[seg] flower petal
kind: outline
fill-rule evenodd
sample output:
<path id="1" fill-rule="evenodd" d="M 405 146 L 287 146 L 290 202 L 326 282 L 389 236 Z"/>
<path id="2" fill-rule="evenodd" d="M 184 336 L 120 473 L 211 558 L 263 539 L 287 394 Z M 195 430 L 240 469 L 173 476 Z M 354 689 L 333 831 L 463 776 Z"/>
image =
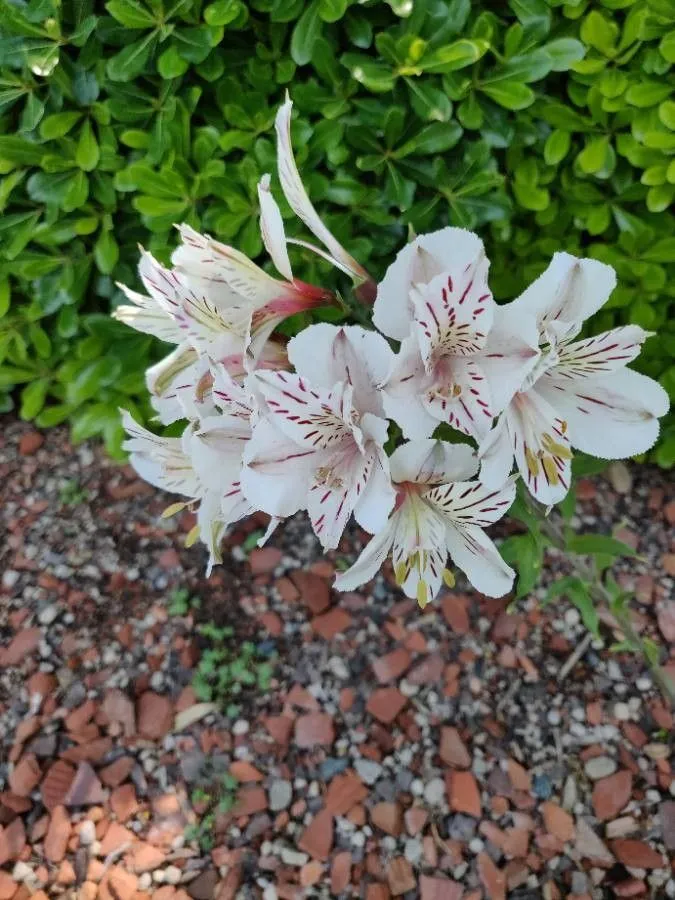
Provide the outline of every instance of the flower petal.
<path id="1" fill-rule="evenodd" d="M 420 484 L 437 484 L 471 478 L 478 471 L 478 463 L 475 451 L 467 444 L 453 444 L 443 441 L 429 439 L 406 442 L 395 449 L 389 460 L 392 480 L 398 483 L 410 482 Z"/>
<path id="2" fill-rule="evenodd" d="M 348 419 L 351 412 L 351 389 L 340 382 L 330 391 L 314 389 L 306 379 L 294 373 L 258 371 L 254 377 L 265 400 L 271 416 L 282 431 L 300 446 L 316 449 L 334 450 L 345 444 L 354 441 L 355 428 Z"/>
<path id="3" fill-rule="evenodd" d="M 421 288 L 413 286 L 411 296 L 414 311 L 415 329 L 425 367 L 428 372 L 439 359 L 450 356 L 470 356 L 480 352 L 486 345 L 488 333 L 492 325 L 495 304 L 487 283 L 488 261 L 482 252 L 459 269 L 441 274 Z"/>
<path id="4" fill-rule="evenodd" d="M 598 377 L 624 367 L 639 355 L 643 343 L 651 334 L 636 325 L 627 325 L 600 334 L 593 337 L 567 344 L 561 348 L 558 354 L 558 361 L 553 373 L 556 378 L 580 379 Z"/>
<path id="5" fill-rule="evenodd" d="M 190 391 L 196 395 L 198 382 L 203 372 L 203 365 L 195 350 L 189 343 L 185 342 L 157 363 L 146 370 L 146 385 L 151 395 L 151 402 L 162 424 L 170 424 L 187 416 L 183 401 Z"/>
<path id="6" fill-rule="evenodd" d="M 246 445 L 243 456 L 244 467 L 241 479 L 244 494 L 254 507 L 272 516 L 285 518 L 306 507 L 309 488 L 313 471 L 319 463 L 320 453 L 314 450 L 300 447 L 292 441 L 268 418 L 262 418 L 253 427 L 251 439 Z"/>
<path id="7" fill-rule="evenodd" d="M 117 285 L 134 305 L 119 305 L 112 313 L 113 318 L 140 332 L 152 335 L 163 341 L 173 344 L 178 344 L 182 342 L 183 336 L 181 329 L 172 316 L 156 303 L 154 299 L 134 291 L 121 284 Z"/>
<path id="8" fill-rule="evenodd" d="M 558 321 L 580 324 L 601 308 L 616 286 L 616 273 L 612 267 L 593 259 L 581 259 L 564 252 L 557 252 L 548 267 L 512 304 L 519 311 L 526 311 L 535 316 L 542 333 L 550 323 Z"/>
<path id="9" fill-rule="evenodd" d="M 536 320 L 532 315 L 513 308 L 513 304 L 495 307 L 493 324 L 490 330 L 485 348 L 478 359 L 482 372 L 487 378 L 491 399 L 492 413 L 497 414 L 504 410 L 514 395 L 522 386 L 526 378 L 536 364 L 540 356 L 539 345 L 539 332 Z"/>
<path id="10" fill-rule="evenodd" d="M 432 376 L 433 381 L 421 399 L 426 411 L 435 418 L 478 440 L 488 433 L 492 423 L 493 415 L 488 383 L 484 375 L 478 358 L 452 357 L 435 366 Z"/>
<path id="11" fill-rule="evenodd" d="M 369 275 L 342 246 L 323 223 L 311 202 L 302 183 L 294 158 L 291 141 L 290 129 L 292 102 L 288 97 L 279 110 L 276 117 L 278 173 L 282 188 L 290 207 L 309 229 L 327 248 L 332 256 L 351 272 L 354 278 L 359 282 L 369 280 Z"/>
<path id="12" fill-rule="evenodd" d="M 182 242 L 172 255 L 172 263 L 179 271 L 195 279 L 201 279 L 210 289 L 211 298 L 219 301 L 221 306 L 242 302 L 242 298 L 256 309 L 279 297 L 295 295 L 295 288 L 269 275 L 241 252 L 206 235 L 200 234 L 187 225 L 179 225 Z"/>
<path id="13" fill-rule="evenodd" d="M 359 525 L 367 531 L 374 534 L 380 532 L 386 525 L 389 516 L 393 509 L 396 497 L 396 492 L 392 485 L 389 469 L 389 462 L 385 452 L 377 448 L 373 453 L 375 457 L 371 474 L 366 480 L 365 485 L 359 489 L 359 496 L 354 508 L 354 516 Z"/>
<path id="14" fill-rule="evenodd" d="M 351 591 L 371 580 L 377 573 L 387 558 L 392 546 L 394 522 L 393 520 L 370 540 L 355 562 L 347 571 L 337 574 L 334 583 L 335 589 L 341 591 Z"/>
<path id="15" fill-rule="evenodd" d="M 483 483 L 492 487 L 497 488 L 504 484 L 513 466 L 514 454 L 508 428 L 507 416 L 504 412 L 499 418 L 493 428 L 480 443 L 478 453 L 481 463 L 480 478 Z"/>
<path id="16" fill-rule="evenodd" d="M 567 426 L 558 405 L 554 407 L 535 388 L 516 395 L 506 411 L 508 432 L 518 468 L 531 494 L 546 506 L 556 504 L 566 496 L 570 484 L 572 451 Z"/>
<path id="17" fill-rule="evenodd" d="M 182 438 L 166 438 L 155 435 L 136 422 L 128 411 L 122 411 L 122 423 L 128 435 L 122 446 L 130 455 L 130 463 L 142 478 L 155 486 L 168 491 L 190 497 L 198 497 L 201 491 L 200 484 L 189 457 L 184 453 Z"/>
<path id="18" fill-rule="evenodd" d="M 558 378 L 556 372 L 543 376 L 536 386 L 536 390 L 568 424 L 570 440 L 573 446 L 586 453 L 604 459 L 622 459 L 645 452 L 656 443 L 659 432 L 659 418 L 668 413 L 669 397 L 663 387 L 651 378 L 629 369 L 621 369 L 609 375 L 577 381 Z"/>
<path id="19" fill-rule="evenodd" d="M 464 572 L 472 586 L 488 597 L 501 597 L 510 591 L 516 574 L 503 560 L 496 546 L 479 526 L 473 525 L 458 526 L 449 523 L 446 528 L 446 542 L 452 561 Z"/>
<path id="20" fill-rule="evenodd" d="M 355 443 L 349 451 L 341 450 L 331 453 L 324 451 L 322 455 L 322 463 L 313 473 L 307 501 L 307 509 L 312 527 L 324 550 L 335 549 L 338 545 L 348 521 L 375 468 L 376 456 L 374 452 L 361 453 Z"/>
<path id="21" fill-rule="evenodd" d="M 438 424 L 438 419 L 428 412 L 423 401 L 424 394 L 432 383 L 432 378 L 425 371 L 415 337 L 411 336 L 403 340 L 399 352 L 394 358 L 391 371 L 382 388 L 382 400 L 385 414 L 399 425 L 405 438 L 413 440 L 430 436 Z"/>
<path id="22" fill-rule="evenodd" d="M 260 219 L 261 234 L 266 248 L 278 272 L 284 276 L 290 283 L 294 280 L 288 252 L 283 221 L 279 208 L 270 191 L 270 175 L 265 173 L 258 185 L 258 194 L 261 212 Z"/>
<path id="23" fill-rule="evenodd" d="M 381 417 L 384 412 L 379 386 L 385 381 L 391 370 L 394 360 L 394 354 L 387 342 L 381 335 L 358 326 L 335 326 L 324 322 L 306 327 L 288 343 L 289 359 L 299 374 L 311 379 L 314 386 L 331 389 L 338 381 L 343 381 L 352 386 L 354 406 L 362 413 L 369 412 Z"/>
<path id="24" fill-rule="evenodd" d="M 470 524 L 484 527 L 502 518 L 514 501 L 516 493 L 515 477 L 512 477 L 500 488 L 489 487 L 479 480 L 449 483 L 435 486 L 424 492 L 423 498 L 448 519 L 460 526 Z"/>
<path id="25" fill-rule="evenodd" d="M 461 228 L 448 227 L 417 237 L 400 251 L 379 285 L 373 311 L 373 324 L 384 334 L 401 342 L 409 336 L 413 315 L 410 293 L 410 286 L 426 284 L 440 274 L 459 270 L 482 250 L 482 243 L 476 235 Z"/>
<path id="26" fill-rule="evenodd" d="M 442 584 L 444 571 L 447 559 L 447 550 L 445 538 L 445 525 L 440 515 L 417 495 L 409 494 L 405 501 L 395 514 L 396 524 L 392 556 L 396 580 L 406 595 L 417 600 L 422 608 L 436 596 Z"/>

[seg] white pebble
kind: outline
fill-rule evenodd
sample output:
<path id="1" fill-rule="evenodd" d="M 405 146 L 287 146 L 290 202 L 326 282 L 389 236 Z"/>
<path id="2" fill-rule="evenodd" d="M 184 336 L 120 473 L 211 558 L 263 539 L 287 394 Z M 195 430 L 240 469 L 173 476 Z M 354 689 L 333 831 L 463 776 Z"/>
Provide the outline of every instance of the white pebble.
<path id="1" fill-rule="evenodd" d="M 138 882 L 138 886 L 139 890 L 143 891 L 147 891 L 151 887 L 152 883 L 152 875 L 148 872 L 143 872 L 139 877 Z"/>
<path id="2" fill-rule="evenodd" d="M 181 878 L 182 874 L 181 870 L 178 867 L 171 865 L 164 872 L 164 879 L 167 884 L 174 885 L 178 884 Z"/>
<path id="3" fill-rule="evenodd" d="M 479 838 L 476 837 L 471 840 L 469 844 L 469 848 L 472 853 L 477 854 L 483 851 L 484 847 L 484 842 Z"/>
<path id="4" fill-rule="evenodd" d="M 617 770 L 617 765 L 614 759 L 606 756 L 594 757 L 586 761 L 584 768 L 587 775 L 591 780 L 598 780 L 613 774 Z"/>
<path id="5" fill-rule="evenodd" d="M 248 733 L 250 726 L 248 721 L 241 719 L 235 722 L 232 730 L 233 734 L 237 736 L 241 736 Z"/>
<path id="6" fill-rule="evenodd" d="M 424 788 L 424 797 L 427 803 L 431 805 L 441 805 L 445 796 L 445 782 L 440 778 L 434 778 L 428 782 Z"/>
<path id="7" fill-rule="evenodd" d="M 623 721 L 628 721 L 631 717 L 631 712 L 629 707 L 627 703 L 621 702 L 617 702 L 614 707 L 614 715 L 618 720 Z"/>
<path id="8" fill-rule="evenodd" d="M 79 841 L 81 846 L 86 847 L 92 845 L 96 838 L 95 826 L 94 822 L 86 818 L 81 824 L 79 831 Z"/>

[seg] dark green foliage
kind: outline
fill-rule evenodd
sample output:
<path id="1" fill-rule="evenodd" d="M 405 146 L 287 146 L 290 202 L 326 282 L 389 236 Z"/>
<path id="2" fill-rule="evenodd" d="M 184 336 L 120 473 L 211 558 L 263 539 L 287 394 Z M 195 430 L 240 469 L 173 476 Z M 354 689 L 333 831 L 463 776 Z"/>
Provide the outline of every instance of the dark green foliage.
<path id="1" fill-rule="evenodd" d="M 513 0 L 499 4 L 466 0 L 310 0 L 96 0 L 0 0 L 0 406 L 7 411 L 15 398 L 21 416 L 45 426 L 70 419 L 75 440 L 101 433 L 112 453 L 120 446 L 119 405 L 147 414 L 142 369 L 166 350 L 106 318 L 120 297 L 114 281 L 133 282 L 139 240 L 165 261 L 175 240 L 172 223 L 185 220 L 255 256 L 261 253 L 255 186 L 262 172 L 274 171 L 273 119 L 287 86 L 297 107 L 294 142 L 310 195 L 338 236 L 378 277 L 412 228 L 419 232 L 450 223 L 479 229 L 492 259 L 491 283 L 499 300 L 513 297 L 558 248 L 597 257 L 617 267 L 620 285 L 594 325 L 601 330 L 630 320 L 655 331 L 638 365 L 675 395 L 674 234 L 671 206 L 675 193 L 675 8 L 670 0 Z M 655 457 L 664 467 L 675 462 L 675 433 L 672 424 Z M 297 258 L 298 275 L 324 280 L 336 277 L 308 259 Z"/>

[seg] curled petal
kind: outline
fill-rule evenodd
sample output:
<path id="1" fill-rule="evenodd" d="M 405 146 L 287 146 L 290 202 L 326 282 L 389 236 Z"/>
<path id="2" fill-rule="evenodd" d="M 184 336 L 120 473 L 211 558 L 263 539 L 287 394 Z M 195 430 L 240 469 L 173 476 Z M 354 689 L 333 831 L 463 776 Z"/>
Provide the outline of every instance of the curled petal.
<path id="1" fill-rule="evenodd" d="M 455 481 L 461 481 L 471 478 L 479 470 L 475 451 L 467 444 L 451 444 L 446 441 L 429 440 L 409 441 L 397 447 L 389 460 L 392 479 L 398 483 L 408 482 L 431 485 Z"/>
<path id="2" fill-rule="evenodd" d="M 154 434 L 136 422 L 128 411 L 122 410 L 122 423 L 128 436 L 122 446 L 130 455 L 130 463 L 142 478 L 155 486 L 168 491 L 190 497 L 197 497 L 201 490 L 199 481 L 189 456 L 185 453 L 183 440 L 179 438 L 164 438 Z"/>
<path id="3" fill-rule="evenodd" d="M 556 379 L 579 379 L 599 377 L 624 367 L 639 355 L 644 341 L 651 335 L 637 325 L 628 325 L 605 332 L 586 339 L 567 344 L 560 349 L 554 372 Z"/>
<path id="4" fill-rule="evenodd" d="M 510 591 L 516 574 L 504 561 L 495 545 L 480 527 L 473 525 L 457 526 L 449 523 L 446 529 L 446 542 L 452 560 L 465 574 L 471 584 L 480 592 L 491 597 L 501 597 Z"/>
<path id="5" fill-rule="evenodd" d="M 330 253 L 343 267 L 347 268 L 358 282 L 369 280 L 369 275 L 365 270 L 342 246 L 323 223 L 311 202 L 302 183 L 294 158 L 291 141 L 290 129 L 292 102 L 288 97 L 277 113 L 276 126 L 278 145 L 277 153 L 279 177 L 283 191 L 289 204 L 293 210 L 315 236 L 326 246 Z"/>
<path id="6" fill-rule="evenodd" d="M 262 238 L 266 248 L 276 268 L 290 283 L 294 280 L 288 252 L 283 221 L 279 208 L 270 191 L 270 176 L 266 173 L 258 184 L 258 193 L 261 211 L 260 222 Z"/>
<path id="7" fill-rule="evenodd" d="M 334 587 L 340 591 L 351 591 L 371 580 L 377 573 L 385 561 L 392 547 L 394 525 L 393 520 L 370 540 L 353 565 L 346 571 L 337 575 L 334 582 Z"/>

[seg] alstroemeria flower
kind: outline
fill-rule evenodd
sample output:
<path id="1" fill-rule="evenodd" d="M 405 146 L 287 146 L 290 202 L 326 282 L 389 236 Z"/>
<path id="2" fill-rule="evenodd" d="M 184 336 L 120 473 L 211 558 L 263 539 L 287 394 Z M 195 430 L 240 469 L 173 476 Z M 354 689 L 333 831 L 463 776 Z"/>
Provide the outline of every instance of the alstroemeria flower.
<path id="1" fill-rule="evenodd" d="M 370 275 L 338 241 L 323 222 L 312 204 L 302 183 L 295 160 L 292 147 L 290 129 L 292 109 L 292 102 L 287 94 L 285 102 L 278 112 L 276 118 L 278 174 L 283 192 L 290 207 L 309 229 L 327 248 L 328 254 L 313 245 L 301 240 L 292 240 L 291 242 L 307 248 L 327 259 L 332 264 L 351 276 L 357 284 L 373 284 Z"/>
<path id="2" fill-rule="evenodd" d="M 381 332 L 402 342 L 396 364 L 383 387 L 386 413 L 399 424 L 406 438 L 428 437 L 440 423 L 445 423 L 478 440 L 487 433 L 497 412 L 490 384 L 494 355 L 487 343 L 496 308 L 487 280 L 489 264 L 481 241 L 475 234 L 459 228 L 446 228 L 417 238 L 400 252 L 379 286 L 372 319 Z M 538 352 L 524 343 L 514 346 L 508 355 L 501 353 L 499 398 L 515 391 Z"/>
<path id="3" fill-rule="evenodd" d="M 354 326 L 343 328 L 326 325 L 310 326 L 288 344 L 289 357 L 298 370 L 295 374 L 259 372 L 254 376 L 264 405 L 245 454 L 244 492 L 252 503 L 272 516 L 283 518 L 307 508 L 313 528 L 325 549 L 335 548 L 352 513 L 365 530 L 376 532 L 384 523 L 395 501 L 383 446 L 387 438 L 387 422 L 378 414 L 382 403 L 374 381 L 389 364 L 390 349 L 382 337 Z M 317 375 L 314 383 L 306 374 L 308 370 Z"/>
<path id="4" fill-rule="evenodd" d="M 628 325 L 582 340 L 575 340 L 584 321 L 605 304 L 617 281 L 612 267 L 592 259 L 579 259 L 567 253 L 556 253 L 546 271 L 517 299 L 500 310 L 504 325 L 512 332 L 531 327 L 528 323 L 535 321 L 542 355 L 480 448 L 483 465 L 480 477 L 494 486 L 502 482 L 511 469 L 515 455 L 517 466 L 531 493 L 545 505 L 557 503 L 566 495 L 570 484 L 572 447 L 602 459 L 624 458 L 644 452 L 656 442 L 659 429 L 658 418 L 667 412 L 669 403 L 665 390 L 655 381 L 625 367 L 637 357 L 648 333 L 638 326 Z"/>
<path id="5" fill-rule="evenodd" d="M 397 490 L 396 507 L 386 526 L 372 538 L 352 567 L 336 577 L 335 587 L 340 590 L 352 590 L 373 578 L 391 551 L 396 580 L 408 597 L 416 599 L 422 607 L 437 595 L 444 579 L 448 554 L 476 589 L 489 596 L 502 596 L 510 590 L 515 575 L 482 529 L 502 517 L 515 499 L 515 484 L 512 478 L 497 489 L 487 488 L 480 480 L 469 481 L 479 468 L 475 453 L 468 445 L 423 440 L 405 443 L 396 449 L 389 460 L 392 479 Z"/>

